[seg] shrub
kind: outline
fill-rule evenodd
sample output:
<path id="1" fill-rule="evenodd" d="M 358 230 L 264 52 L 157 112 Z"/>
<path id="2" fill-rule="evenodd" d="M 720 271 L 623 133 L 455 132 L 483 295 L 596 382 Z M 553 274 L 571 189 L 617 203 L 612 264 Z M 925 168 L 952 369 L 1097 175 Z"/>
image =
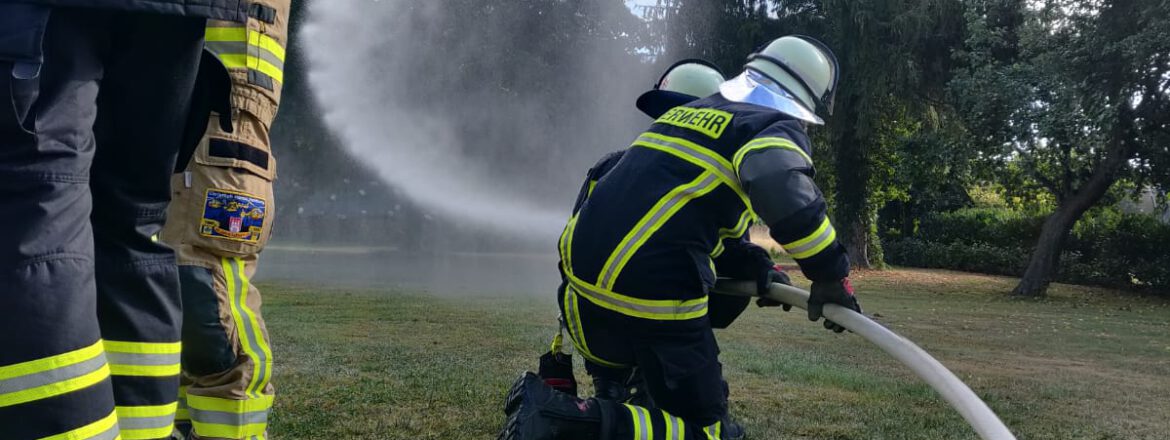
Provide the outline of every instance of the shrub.
<path id="1" fill-rule="evenodd" d="M 884 246 L 887 260 L 894 264 L 916 267 L 939 268 L 1014 276 L 1022 275 L 1046 217 L 1042 214 L 1025 213 L 1004 208 L 971 208 L 935 214 L 923 219 L 916 234 L 908 237 L 885 236 Z M 1066 243 L 1057 280 L 1065 282 L 1123 287 L 1146 287 L 1170 292 L 1170 226 L 1148 215 L 1128 214 L 1108 209 L 1092 213 L 1078 222 Z"/>

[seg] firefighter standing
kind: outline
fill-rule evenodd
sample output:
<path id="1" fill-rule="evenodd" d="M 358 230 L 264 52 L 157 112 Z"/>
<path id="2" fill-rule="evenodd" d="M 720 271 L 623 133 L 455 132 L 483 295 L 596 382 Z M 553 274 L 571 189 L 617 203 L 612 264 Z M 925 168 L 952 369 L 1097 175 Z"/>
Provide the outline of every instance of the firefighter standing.
<path id="1" fill-rule="evenodd" d="M 561 266 L 567 284 L 557 297 L 565 324 L 577 350 L 591 363 L 614 369 L 639 368 L 655 408 L 598 399 L 583 400 L 552 390 L 529 372 L 520 378 L 509 393 L 504 410 L 509 418 L 500 438 L 523 440 L 546 439 L 666 439 L 729 438 L 721 423 L 727 415 L 726 394 L 708 310 L 707 291 L 715 284 L 715 260 L 724 252 L 726 239 L 742 236 L 754 215 L 758 215 L 813 282 L 808 317 L 817 321 L 826 302 L 860 310 L 848 281 L 849 261 L 827 216 L 827 206 L 812 179 L 813 169 L 806 125 L 823 123 L 813 109 L 830 112 L 839 71 L 832 51 L 811 37 L 792 36 L 779 38 L 749 58 L 744 73 L 720 86 L 720 93 L 665 112 L 592 188 L 579 211 L 570 218 L 560 241 Z M 842 328 L 826 320 L 825 327 L 838 331 Z"/>
<path id="2" fill-rule="evenodd" d="M 170 437 L 176 410 L 180 365 L 180 302 L 174 253 L 154 238 L 164 223 L 170 180 L 188 120 L 207 18 L 243 22 L 248 6 L 239 0 L 0 0 L 0 163 L 0 212 L 4 212 L 0 247 L 0 387 L 0 439 L 153 439 Z"/>
<path id="3" fill-rule="evenodd" d="M 212 20 L 206 25 L 206 48 L 231 76 L 230 132 L 220 126 L 221 115 L 214 114 L 186 167 L 172 178 L 173 198 L 161 239 L 177 250 L 183 305 L 183 384 L 177 423 L 180 432 L 194 438 L 238 439 L 264 438 L 273 401 L 272 352 L 260 310 L 260 293 L 250 281 L 255 271 L 258 255 L 270 237 L 273 216 L 275 165 L 268 134 L 279 104 L 287 39 L 289 0 L 254 0 L 246 24 Z"/>

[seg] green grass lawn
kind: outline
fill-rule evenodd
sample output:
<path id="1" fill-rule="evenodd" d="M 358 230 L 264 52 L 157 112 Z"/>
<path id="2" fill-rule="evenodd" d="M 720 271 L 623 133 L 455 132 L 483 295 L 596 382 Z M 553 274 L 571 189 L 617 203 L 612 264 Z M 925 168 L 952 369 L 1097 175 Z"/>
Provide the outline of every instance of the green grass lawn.
<path id="1" fill-rule="evenodd" d="M 398 290 L 357 290 L 277 283 L 261 285 L 266 301 L 264 310 L 275 346 L 277 401 L 270 432 L 278 439 L 491 439 L 503 421 L 501 402 L 507 387 L 523 369 L 534 369 L 554 330 L 555 306 L 549 297 L 491 297 L 457 298 Z M 867 313 L 933 354 L 983 397 L 1021 439 L 1170 439 L 1170 301 L 1092 288 L 1056 285 L 1046 301 L 1008 299 L 1012 279 L 940 271 L 901 270 L 862 274 L 854 281 Z M 751 307 L 732 328 L 719 333 L 733 411 L 754 439 L 973 439 L 977 437 L 951 408 L 909 371 L 856 335 L 830 333 L 796 313 Z"/>

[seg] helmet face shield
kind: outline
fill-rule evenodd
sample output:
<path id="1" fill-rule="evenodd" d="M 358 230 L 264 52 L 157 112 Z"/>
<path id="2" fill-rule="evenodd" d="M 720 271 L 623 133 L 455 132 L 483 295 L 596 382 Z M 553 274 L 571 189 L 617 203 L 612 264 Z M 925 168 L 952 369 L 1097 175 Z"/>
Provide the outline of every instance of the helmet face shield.
<path id="1" fill-rule="evenodd" d="M 788 90 L 789 94 L 806 94 L 813 102 L 807 104 L 817 106 L 814 110 L 832 116 L 836 91 L 839 78 L 839 64 L 833 52 L 823 43 L 811 37 L 800 35 L 792 35 L 784 38 L 797 38 L 813 46 L 822 54 L 829 65 L 829 77 L 825 89 L 820 93 L 811 85 L 820 83 L 810 78 L 784 60 L 765 53 L 763 49 L 750 54 L 748 58 L 749 66 L 754 61 L 758 60 L 779 69 L 794 81 L 799 90 Z M 777 83 L 781 83 L 777 78 L 773 78 L 766 71 L 755 69 L 761 74 Z M 788 83 L 791 87 L 794 83 Z"/>
<path id="2" fill-rule="evenodd" d="M 760 72 L 753 69 L 747 69 L 740 75 L 720 85 L 720 94 L 725 98 L 732 101 L 754 104 L 774 109 L 800 120 L 813 124 L 822 125 L 824 121 L 775 81 Z"/>

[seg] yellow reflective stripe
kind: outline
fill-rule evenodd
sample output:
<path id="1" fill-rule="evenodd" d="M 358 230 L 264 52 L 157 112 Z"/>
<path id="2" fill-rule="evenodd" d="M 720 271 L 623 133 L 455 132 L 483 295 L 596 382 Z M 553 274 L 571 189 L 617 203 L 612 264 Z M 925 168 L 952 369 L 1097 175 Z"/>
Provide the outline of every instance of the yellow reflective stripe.
<path id="1" fill-rule="evenodd" d="M 647 438 L 654 439 L 654 433 L 653 424 L 651 419 L 652 415 L 648 409 L 640 407 L 638 407 L 639 412 L 644 418 L 644 420 Z"/>
<path id="2" fill-rule="evenodd" d="M 634 226 L 617 246 L 606 261 L 599 276 L 598 287 L 605 289 L 612 289 L 625 266 L 636 252 L 676 213 L 692 200 L 703 196 L 718 187 L 720 183 L 714 174 L 709 171 L 705 171 L 689 183 L 678 186 L 660 198 Z"/>
<path id="3" fill-rule="evenodd" d="M 655 320 L 684 320 L 697 318 L 706 315 L 708 307 L 708 297 L 704 297 L 690 300 L 650 300 L 631 297 L 592 285 L 581 280 L 571 273 L 566 273 L 569 282 L 576 292 L 595 305 L 615 312 L 634 317 Z"/>
<path id="4" fill-rule="evenodd" d="M 246 301 L 250 288 L 250 280 L 247 276 L 244 262 L 242 258 L 235 258 L 239 272 L 239 277 L 242 282 L 241 289 L 241 308 L 246 313 L 254 333 L 254 339 L 259 345 L 264 357 L 261 361 L 262 374 L 260 380 L 256 381 L 255 394 L 261 395 L 271 379 L 272 371 L 272 352 L 263 333 L 257 317 L 257 313 L 249 308 Z"/>
<path id="5" fill-rule="evenodd" d="M 146 440 L 162 438 L 169 438 L 174 428 L 174 421 L 177 408 L 177 401 L 169 404 L 153 406 L 116 406 L 116 412 L 118 416 L 122 437 L 127 440 Z"/>
<path id="6" fill-rule="evenodd" d="M 275 81 L 283 83 L 283 73 L 282 69 L 258 57 L 244 54 L 219 54 L 217 56 L 226 68 L 246 68 L 259 71 L 273 78 Z"/>
<path id="7" fill-rule="evenodd" d="M 586 197 L 592 196 L 591 195 L 597 183 L 597 180 L 590 180 L 587 191 Z"/>
<path id="8" fill-rule="evenodd" d="M 189 412 L 187 406 L 187 386 L 180 386 L 175 417 L 176 421 L 189 422 L 190 418 Z"/>
<path id="9" fill-rule="evenodd" d="M 52 370 L 82 362 L 93 358 L 103 353 L 103 341 L 99 340 L 90 346 L 53 356 L 0 367 L 0 380 L 8 379 Z"/>
<path id="10" fill-rule="evenodd" d="M 204 38 L 206 42 L 243 42 L 247 40 L 247 28 L 241 25 L 236 26 L 218 27 L 210 26 L 206 28 Z"/>
<path id="11" fill-rule="evenodd" d="M 556 354 L 562 352 L 563 342 L 563 334 L 558 331 L 558 333 L 554 335 L 550 347 L 550 353 Z"/>
<path id="12" fill-rule="evenodd" d="M 277 41 L 269 36 L 257 31 L 250 31 L 243 27 L 207 27 L 205 35 L 205 42 L 227 68 L 246 68 L 260 72 L 272 78 L 276 81 L 283 83 L 283 66 L 286 55 L 285 48 Z"/>
<path id="13" fill-rule="evenodd" d="M 747 209 L 740 215 L 739 219 L 734 227 L 729 229 L 724 228 L 720 229 L 717 241 L 716 247 L 710 255 L 713 259 L 719 257 L 724 251 L 724 247 L 723 240 L 730 238 L 737 238 L 742 236 L 750 225 L 752 220 L 755 216 L 750 209 Z"/>
<path id="14" fill-rule="evenodd" d="M 241 341 L 241 347 L 244 351 L 246 355 L 252 359 L 254 365 L 252 378 L 248 388 L 244 391 L 252 397 L 258 397 L 251 392 L 252 384 L 256 379 L 258 375 L 256 372 L 259 362 L 259 357 L 253 347 L 250 332 L 246 331 L 243 312 L 241 310 L 239 294 L 237 289 L 236 276 L 229 259 L 223 256 L 221 263 L 225 278 L 226 289 L 229 296 L 229 302 L 231 314 L 237 328 L 236 332 Z M 188 395 L 188 406 L 193 407 L 191 400 L 196 396 Z"/>
<path id="15" fill-rule="evenodd" d="M 720 440 L 721 432 L 721 422 L 717 422 L 710 426 L 703 428 L 703 431 L 706 435 L 709 440 Z"/>
<path id="16" fill-rule="evenodd" d="M 269 36 L 257 31 L 248 32 L 245 27 L 208 27 L 205 31 L 205 42 L 245 42 L 251 46 L 257 47 L 272 53 L 275 57 L 281 61 L 285 61 L 286 57 L 286 52 L 284 47 L 277 41 Z"/>
<path id="17" fill-rule="evenodd" d="M 169 416 L 175 413 L 178 406 L 178 402 L 171 402 L 173 403 L 151 406 L 119 406 L 115 408 L 119 418 L 137 418 L 150 417 Z"/>
<path id="18" fill-rule="evenodd" d="M 665 430 L 665 434 L 663 438 L 667 440 L 677 440 L 676 429 L 673 425 L 673 417 L 666 412 L 662 410 L 659 411 L 662 413 Z"/>
<path id="19" fill-rule="evenodd" d="M 202 438 L 206 437 L 236 439 L 241 439 L 252 436 L 263 436 L 267 428 L 267 423 L 261 423 L 242 425 L 238 426 L 234 425 L 207 423 L 203 423 L 193 420 L 193 430 Z"/>
<path id="20" fill-rule="evenodd" d="M 572 247 L 571 242 L 578 216 L 574 215 L 569 220 L 562 234 L 560 241 L 560 249 L 562 264 L 567 272 L 572 269 L 571 260 Z"/>
<path id="21" fill-rule="evenodd" d="M 110 371 L 105 358 L 100 339 L 95 344 L 76 350 L 58 355 L 12 365 L 0 368 L 0 407 L 6 407 L 65 394 L 89 387 L 102 381 L 109 377 Z"/>
<path id="22" fill-rule="evenodd" d="M 224 412 L 231 413 L 245 413 L 269 410 L 272 406 L 275 395 L 267 394 L 263 395 L 257 398 L 245 399 L 228 399 L 189 394 L 187 400 L 187 404 L 189 408 L 198 410 Z"/>
<path id="23" fill-rule="evenodd" d="M 611 362 L 600 358 L 592 353 L 589 349 L 584 335 L 583 324 L 580 318 L 579 307 L 576 291 L 570 286 L 566 286 L 564 298 L 564 309 L 567 316 L 567 321 L 566 326 L 568 327 L 569 335 L 579 353 L 585 358 L 600 365 L 612 368 L 627 368 L 628 366 Z"/>
<path id="24" fill-rule="evenodd" d="M 633 440 L 649 440 L 653 439 L 652 430 L 652 424 L 648 419 L 648 415 L 643 408 L 626 404 L 622 404 L 630 411 L 633 428 Z"/>
<path id="25" fill-rule="evenodd" d="M 673 137 L 645 131 L 632 145 L 665 152 L 709 171 L 713 173 L 738 195 L 745 206 L 750 206 L 750 200 L 741 188 L 736 172 L 729 161 L 713 151 L 705 147 L 682 138 Z"/>
<path id="26" fill-rule="evenodd" d="M 163 365 L 159 366 L 149 365 L 138 365 L 110 364 L 109 367 L 110 374 L 117 376 L 163 377 L 170 376 L 176 376 L 180 374 L 181 368 L 180 364 L 172 365 Z"/>
<path id="27" fill-rule="evenodd" d="M 73 430 L 63 433 L 51 436 L 41 438 L 40 440 L 101 440 L 120 439 L 118 424 L 118 418 L 115 412 L 111 411 L 109 415 L 97 421 Z"/>
<path id="28" fill-rule="evenodd" d="M 232 261 L 227 258 L 221 258 L 231 306 L 231 311 L 245 354 L 253 360 L 253 374 L 246 392 L 250 397 L 260 397 L 271 376 L 271 351 L 265 341 L 254 313 L 247 305 L 247 295 L 249 291 L 249 281 L 246 275 L 243 259 L 236 257 L 234 266 L 238 271 L 234 270 Z"/>
<path id="29" fill-rule="evenodd" d="M 274 395 L 266 395 L 256 398 L 243 400 L 227 399 L 188 394 L 188 404 L 194 433 L 203 438 L 207 437 L 241 439 L 252 436 L 263 436 L 266 430 L 268 414 L 272 406 Z"/>
<path id="30" fill-rule="evenodd" d="M 811 165 L 813 164 L 812 158 L 801 148 L 792 141 L 788 139 L 776 137 L 756 139 L 746 144 L 738 150 L 734 157 L 732 162 L 737 176 L 743 160 L 749 152 L 762 149 L 773 148 L 780 148 L 796 152 Z"/>
<path id="31" fill-rule="evenodd" d="M 827 216 L 822 222 L 818 229 L 804 238 L 788 244 L 782 244 L 782 246 L 794 259 L 806 259 L 816 255 L 833 243 L 836 237 L 836 231 L 832 226 Z"/>
<path id="32" fill-rule="evenodd" d="M 181 353 L 181 342 L 164 343 L 146 342 L 138 342 L 118 341 L 104 340 L 105 351 L 111 352 L 142 354 L 177 354 Z"/>
<path id="33" fill-rule="evenodd" d="M 181 342 L 138 342 L 105 340 L 104 345 L 109 363 L 111 374 L 119 376 L 140 376 L 157 377 L 172 376 L 180 374 L 181 364 L 180 356 L 181 348 Z"/>
<path id="34" fill-rule="evenodd" d="M 665 411 L 661 411 L 664 419 L 664 425 L 666 428 L 666 434 L 664 439 L 669 440 L 682 440 L 685 438 L 686 434 L 685 422 L 679 418 L 671 415 Z"/>

